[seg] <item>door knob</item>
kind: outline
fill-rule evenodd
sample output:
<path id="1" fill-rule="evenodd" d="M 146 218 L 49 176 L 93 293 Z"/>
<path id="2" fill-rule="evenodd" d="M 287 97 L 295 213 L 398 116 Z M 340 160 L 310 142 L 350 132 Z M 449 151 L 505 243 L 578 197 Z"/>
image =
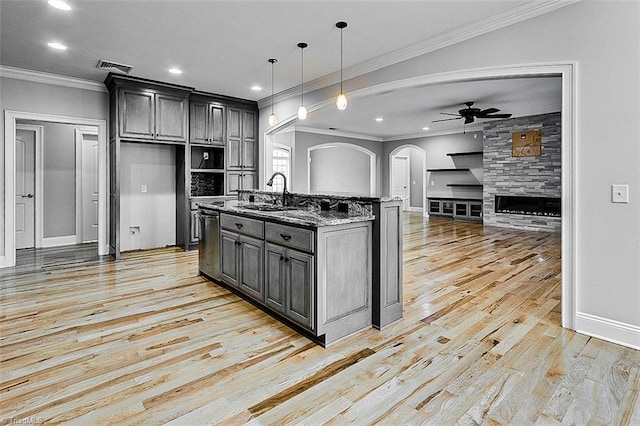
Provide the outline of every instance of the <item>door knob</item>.
<path id="1" fill-rule="evenodd" d="M 34 197 L 33 194 L 26 194 L 28 195 L 23 195 L 20 197 L 25 198 L 29 198 L 29 199 Z"/>

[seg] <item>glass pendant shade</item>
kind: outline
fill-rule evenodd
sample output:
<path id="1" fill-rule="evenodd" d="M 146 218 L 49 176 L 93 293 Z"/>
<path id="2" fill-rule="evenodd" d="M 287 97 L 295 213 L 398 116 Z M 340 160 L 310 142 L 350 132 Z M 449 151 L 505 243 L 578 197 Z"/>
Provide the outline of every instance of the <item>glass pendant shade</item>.
<path id="1" fill-rule="evenodd" d="M 348 101 L 346 96 L 343 91 L 343 40 L 342 33 L 343 29 L 347 27 L 348 23 L 341 21 L 335 24 L 336 28 L 340 29 L 340 93 L 336 99 L 336 106 L 338 110 L 345 110 L 347 107 Z"/>
<path id="2" fill-rule="evenodd" d="M 338 110 L 345 110 L 347 107 L 348 101 L 346 95 L 343 93 L 341 93 L 337 96 L 336 101 L 336 106 Z"/>
<path id="3" fill-rule="evenodd" d="M 268 118 L 268 122 L 270 126 L 274 126 L 278 123 L 277 116 L 272 111 Z"/>
<path id="4" fill-rule="evenodd" d="M 307 110 L 305 106 L 303 105 L 302 105 L 298 108 L 297 115 L 300 120 L 303 120 L 307 118 Z"/>
<path id="5" fill-rule="evenodd" d="M 309 44 L 302 42 L 296 45 L 301 49 L 301 105 L 298 109 L 297 113 L 298 119 L 303 120 L 307 118 L 308 111 L 304 105 L 304 50 Z"/>

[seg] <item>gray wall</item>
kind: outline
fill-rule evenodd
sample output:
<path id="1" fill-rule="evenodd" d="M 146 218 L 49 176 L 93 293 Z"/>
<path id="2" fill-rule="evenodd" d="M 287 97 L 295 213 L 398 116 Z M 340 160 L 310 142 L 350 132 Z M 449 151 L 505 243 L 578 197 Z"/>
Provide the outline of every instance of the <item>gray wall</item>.
<path id="1" fill-rule="evenodd" d="M 121 222 L 120 230 L 121 242 L 121 251 L 162 247 L 168 245 L 176 245 L 176 163 L 175 146 L 165 145 L 122 142 L 121 147 Z M 129 227 L 140 227 L 140 234 L 130 234 Z M 147 185 L 147 193 L 141 192 L 141 185 Z"/>
<path id="2" fill-rule="evenodd" d="M 476 179 L 482 182 L 482 165 L 481 156 L 476 159 L 469 157 L 454 159 L 445 154 L 453 152 L 482 151 L 482 131 L 476 131 L 463 134 L 453 134 L 411 139 L 388 142 L 384 142 L 382 155 L 385 159 L 383 163 L 383 194 L 389 194 L 389 166 L 388 159 L 391 152 L 400 147 L 406 146 L 411 148 L 411 155 L 420 158 L 419 149 L 424 150 L 426 154 L 426 166 L 422 167 L 421 171 L 432 168 L 453 168 L 458 167 L 471 169 L 470 176 L 459 172 L 444 172 L 430 173 L 426 176 L 429 179 L 425 195 L 421 195 L 421 199 L 428 197 L 450 197 L 454 196 L 476 198 L 480 199 L 482 195 L 481 190 L 456 189 L 455 192 L 445 184 L 449 182 Z M 412 172 L 411 177 L 412 191 L 411 206 L 419 206 L 414 203 L 414 187 L 419 186 L 417 193 L 421 193 L 424 175 Z M 412 185 L 415 177 L 416 185 Z"/>
<path id="3" fill-rule="evenodd" d="M 530 230 L 561 231 L 561 218 L 499 213 L 495 213 L 495 195 L 508 195 L 542 197 L 561 197 L 561 159 L 561 113 L 554 113 L 490 122 L 484 124 L 484 170 L 483 209 L 484 223 L 488 225 Z M 529 131 L 532 130 L 542 130 L 541 156 L 512 157 L 512 133 Z"/>
<path id="4" fill-rule="evenodd" d="M 410 160 L 410 207 L 422 208 L 424 195 L 423 192 L 423 185 L 425 165 L 423 156 L 419 150 L 415 148 L 409 148 Z"/>
<path id="5" fill-rule="evenodd" d="M 363 152 L 346 146 L 337 146 L 312 150 L 310 158 L 310 192 L 317 194 L 330 194 L 370 196 L 370 181 L 371 165 L 370 156 Z"/>
<path id="6" fill-rule="evenodd" d="M 378 142 L 346 137 L 312 133 L 301 131 L 295 131 L 295 138 L 294 173 L 292 192 L 307 193 L 307 149 L 314 146 L 331 142 L 335 142 L 348 143 L 360 146 L 368 149 L 376 154 L 376 191 L 379 195 L 381 184 L 381 166 L 382 144 Z"/>
<path id="7" fill-rule="evenodd" d="M 76 235 L 76 183 L 75 126 L 66 124 L 48 123 L 41 123 L 44 125 L 43 136 L 43 238 L 52 237 Z"/>

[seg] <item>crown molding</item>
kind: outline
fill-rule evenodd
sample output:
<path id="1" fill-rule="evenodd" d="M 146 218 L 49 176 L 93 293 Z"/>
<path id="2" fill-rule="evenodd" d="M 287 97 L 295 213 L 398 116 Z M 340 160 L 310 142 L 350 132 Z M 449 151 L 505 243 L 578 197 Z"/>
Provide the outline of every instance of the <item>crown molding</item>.
<path id="1" fill-rule="evenodd" d="M 310 127 L 300 126 L 292 126 L 294 131 L 308 133 L 324 135 L 330 136 L 343 137 L 355 139 L 366 140 L 374 142 L 383 142 L 383 138 L 367 135 L 352 133 L 329 130 L 330 129 L 322 129 Z"/>
<path id="2" fill-rule="evenodd" d="M 479 21 L 450 30 L 432 38 L 351 66 L 343 69 L 343 80 L 345 81 L 380 69 L 483 35 L 514 24 L 525 21 L 576 3 L 582 0 L 547 0 L 539 2 L 528 2 Z M 339 84 L 341 72 L 337 71 L 304 83 L 306 93 L 324 88 L 333 84 Z M 275 102 L 280 102 L 299 95 L 301 90 L 300 84 L 273 95 Z M 271 102 L 271 96 L 258 100 L 258 108 L 263 108 Z"/>
<path id="3" fill-rule="evenodd" d="M 94 91 L 107 93 L 107 90 L 103 83 L 94 82 L 94 81 L 70 77 L 47 73 L 0 65 L 0 77 L 9 78 L 40 83 Z"/>

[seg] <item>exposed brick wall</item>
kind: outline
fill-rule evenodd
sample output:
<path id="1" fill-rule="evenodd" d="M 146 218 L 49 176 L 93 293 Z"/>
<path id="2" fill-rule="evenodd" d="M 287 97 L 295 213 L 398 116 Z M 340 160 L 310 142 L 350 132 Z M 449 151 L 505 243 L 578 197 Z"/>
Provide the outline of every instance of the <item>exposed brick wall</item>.
<path id="1" fill-rule="evenodd" d="M 561 197 L 561 112 L 489 122 L 483 126 L 483 221 L 485 225 L 540 231 L 561 232 L 561 217 L 534 216 L 515 214 L 495 213 L 495 195 L 503 195 Z M 512 157 L 512 132 L 542 130 L 542 155 L 534 157 Z"/>

